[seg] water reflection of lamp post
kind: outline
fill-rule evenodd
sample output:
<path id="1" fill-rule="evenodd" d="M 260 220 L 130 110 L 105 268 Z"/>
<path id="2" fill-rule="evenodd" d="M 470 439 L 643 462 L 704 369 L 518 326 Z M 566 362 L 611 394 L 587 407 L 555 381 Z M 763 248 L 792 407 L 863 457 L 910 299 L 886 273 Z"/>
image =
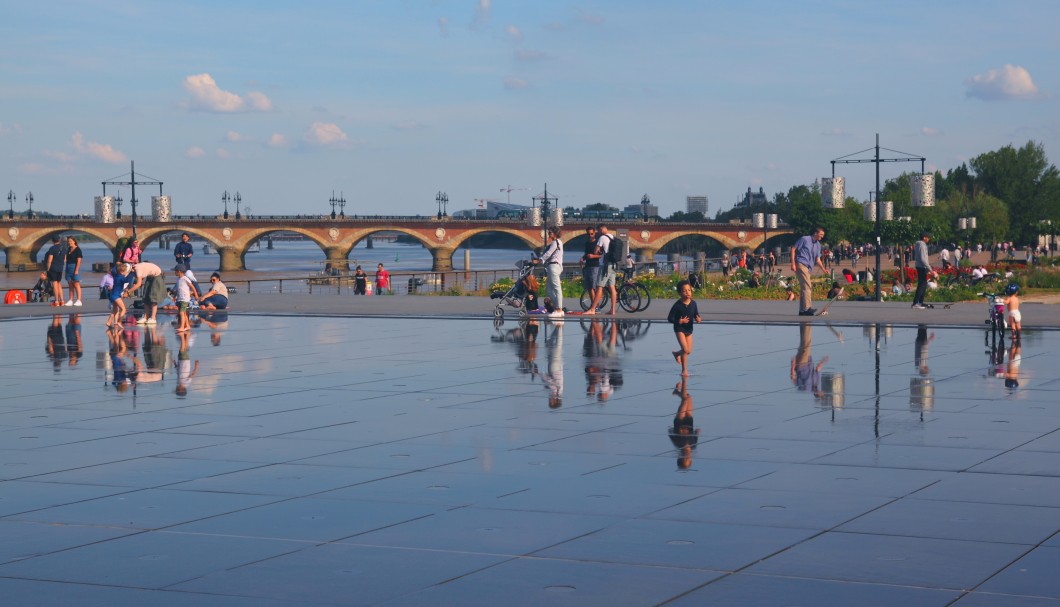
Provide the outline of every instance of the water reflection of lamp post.
<path id="1" fill-rule="evenodd" d="M 13 207 L 13 203 L 16 197 L 13 191 L 9 190 L 9 194 L 7 198 L 9 202 L 9 219 L 14 219 Z"/>
<path id="2" fill-rule="evenodd" d="M 26 200 L 28 204 L 28 213 L 27 218 L 32 219 L 33 217 L 32 206 L 34 199 L 32 192 L 28 192 L 26 196 Z"/>
<path id="3" fill-rule="evenodd" d="M 231 199 L 226 189 L 221 198 L 224 204 L 224 210 L 223 217 L 225 220 L 229 219 L 228 203 L 230 199 Z"/>

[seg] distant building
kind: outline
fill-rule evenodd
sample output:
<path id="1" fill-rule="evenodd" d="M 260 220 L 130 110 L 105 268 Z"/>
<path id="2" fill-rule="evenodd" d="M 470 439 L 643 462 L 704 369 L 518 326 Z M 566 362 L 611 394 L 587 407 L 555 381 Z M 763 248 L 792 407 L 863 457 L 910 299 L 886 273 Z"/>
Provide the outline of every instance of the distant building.
<path id="1" fill-rule="evenodd" d="M 690 214 L 696 212 L 700 213 L 706 218 L 708 214 L 708 197 L 704 195 L 705 196 L 686 196 L 686 206 L 687 204 L 686 212 Z"/>
<path id="2" fill-rule="evenodd" d="M 499 216 L 511 218 L 517 216 L 524 216 L 529 211 L 530 207 L 523 205 L 495 201 L 489 200 L 486 205 L 486 217 L 493 220 Z"/>
<path id="3" fill-rule="evenodd" d="M 643 217 L 654 217 L 658 216 L 658 208 L 656 205 L 649 203 L 642 203 L 640 204 L 627 205 L 624 210 L 625 213 L 636 213 Z"/>
<path id="4" fill-rule="evenodd" d="M 757 193 L 753 192 L 749 186 L 742 199 L 738 199 L 735 205 L 736 208 L 764 205 L 768 202 L 767 198 L 762 188 L 760 187 Z"/>

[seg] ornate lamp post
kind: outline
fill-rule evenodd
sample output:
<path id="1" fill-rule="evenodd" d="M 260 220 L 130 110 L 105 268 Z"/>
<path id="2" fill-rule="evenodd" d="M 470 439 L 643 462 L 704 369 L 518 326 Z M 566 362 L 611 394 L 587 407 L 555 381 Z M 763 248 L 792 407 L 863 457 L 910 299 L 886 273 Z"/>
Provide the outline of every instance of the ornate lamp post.
<path id="1" fill-rule="evenodd" d="M 436 195 L 436 202 L 438 206 L 437 218 L 440 220 L 443 216 L 443 203 L 447 203 L 448 199 L 446 194 L 440 191 Z"/>
<path id="2" fill-rule="evenodd" d="M 340 210 L 339 216 L 345 219 L 344 208 L 346 205 L 346 201 L 344 197 L 344 193 L 340 192 L 340 196 L 338 202 Z"/>
<path id="3" fill-rule="evenodd" d="M 225 190 L 221 198 L 224 204 L 224 210 L 223 217 L 225 220 L 229 219 L 228 203 L 230 199 L 229 193 Z"/>
<path id="4" fill-rule="evenodd" d="M 338 199 L 334 195 L 334 190 L 332 194 L 333 195 L 329 198 L 329 202 L 332 209 L 331 214 L 331 219 L 336 219 L 337 215 L 335 210 L 338 203 Z"/>
<path id="5" fill-rule="evenodd" d="M 114 202 L 116 206 L 116 219 L 122 219 L 121 207 L 124 201 L 122 197 L 121 197 L 119 192 L 114 198 Z"/>
<path id="6" fill-rule="evenodd" d="M 917 156 L 903 152 L 881 148 L 877 132 L 875 147 L 832 160 L 832 179 L 823 180 L 822 187 L 822 201 L 831 208 L 842 208 L 844 203 L 844 181 L 842 177 L 837 179 L 835 175 L 835 164 L 871 163 L 875 165 L 876 180 L 875 187 L 875 289 L 874 301 L 881 301 L 880 285 L 882 237 L 881 233 L 882 229 L 881 224 L 883 217 L 880 196 L 880 164 L 886 162 L 914 162 L 919 161 L 921 165 L 921 174 L 926 182 L 928 177 L 934 176 L 924 174 L 926 158 Z M 904 155 L 897 158 L 881 158 L 880 149 L 891 152 Z M 854 159 L 850 157 L 874 150 L 873 158 Z M 933 189 L 930 202 L 925 201 L 921 206 L 934 206 Z"/>
<path id="7" fill-rule="evenodd" d="M 32 192 L 28 192 L 26 196 L 26 200 L 28 204 L 28 212 L 27 217 L 31 220 L 33 217 L 32 205 L 34 201 L 34 198 Z"/>
<path id="8" fill-rule="evenodd" d="M 242 217 L 240 210 L 240 205 L 242 200 L 241 198 L 241 194 L 237 191 L 235 195 L 232 200 L 236 203 L 236 212 L 235 216 L 236 220 L 240 220 Z"/>
<path id="9" fill-rule="evenodd" d="M 9 219 L 14 219 L 13 207 L 13 203 L 16 197 L 13 191 L 9 190 L 9 194 L 7 198 L 9 202 Z"/>

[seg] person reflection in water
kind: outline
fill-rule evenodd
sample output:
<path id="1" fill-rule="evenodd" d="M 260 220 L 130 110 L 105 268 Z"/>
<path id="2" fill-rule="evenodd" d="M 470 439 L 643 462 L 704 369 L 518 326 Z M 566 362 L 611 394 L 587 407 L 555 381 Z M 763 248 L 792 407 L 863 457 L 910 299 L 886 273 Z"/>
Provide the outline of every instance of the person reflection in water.
<path id="1" fill-rule="evenodd" d="M 1008 355 L 1009 359 L 1004 374 L 1005 387 L 1013 390 L 1019 387 L 1019 372 L 1021 361 L 1021 349 L 1020 340 L 1014 338 L 1011 343 Z"/>
<path id="2" fill-rule="evenodd" d="M 587 397 L 595 396 L 599 403 L 606 402 L 623 381 L 618 359 L 618 323 L 612 320 L 602 321 L 594 318 L 585 337 L 583 348 L 585 358 L 586 392 Z"/>
<path id="3" fill-rule="evenodd" d="M 182 397 L 186 396 L 188 391 L 188 386 L 197 373 L 199 366 L 199 361 L 195 360 L 193 364 L 190 355 L 190 335 L 186 332 L 177 333 L 180 343 L 178 358 L 174 364 L 177 371 L 177 385 L 175 390 L 175 394 Z"/>
<path id="4" fill-rule="evenodd" d="M 54 315 L 51 324 L 48 328 L 46 336 L 46 352 L 53 365 L 53 369 L 55 373 L 59 372 L 62 366 L 63 360 L 67 357 L 68 353 L 65 341 L 65 337 L 61 315 Z"/>
<path id="5" fill-rule="evenodd" d="M 692 464 L 692 452 L 698 444 L 700 429 L 694 427 L 692 398 L 687 389 L 687 380 L 683 378 L 675 387 L 672 393 L 680 398 L 680 403 L 673 421 L 673 425 L 668 431 L 670 440 L 677 450 L 677 465 L 680 470 L 688 470 Z"/>
<path id="6" fill-rule="evenodd" d="M 926 324 L 920 324 L 917 329 L 917 333 L 915 341 L 915 364 L 921 376 L 927 376 L 930 371 L 928 364 L 928 347 L 930 343 L 935 337 L 933 331 L 929 336 Z"/>
<path id="7" fill-rule="evenodd" d="M 812 325 L 808 323 L 803 323 L 799 325 L 800 335 L 800 343 L 795 356 L 791 361 L 790 376 L 791 380 L 799 391 L 808 391 L 813 393 L 815 398 L 821 399 L 823 395 L 821 388 L 821 372 L 829 357 L 825 357 L 815 367 L 812 356 Z"/>
<path id="8" fill-rule="evenodd" d="M 549 392 L 548 405 L 550 409 L 556 409 L 562 406 L 564 381 L 563 356 L 563 333 L 564 327 L 563 323 L 551 323 L 551 335 L 547 335 L 550 327 L 546 326 L 547 365 L 546 370 L 541 376 L 542 380 Z"/>

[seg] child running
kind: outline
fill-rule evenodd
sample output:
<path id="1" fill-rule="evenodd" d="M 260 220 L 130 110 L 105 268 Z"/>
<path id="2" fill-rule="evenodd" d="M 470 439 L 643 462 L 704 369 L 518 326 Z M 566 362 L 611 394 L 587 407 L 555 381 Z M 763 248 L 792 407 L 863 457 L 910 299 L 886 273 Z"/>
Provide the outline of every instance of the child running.
<path id="1" fill-rule="evenodd" d="M 126 308 L 123 299 L 123 294 L 126 287 L 133 282 L 131 274 L 131 266 L 125 263 L 119 263 L 116 268 L 116 272 L 113 278 L 113 286 L 110 291 L 108 298 L 111 306 L 111 313 L 106 323 L 107 329 L 120 329 L 122 321 L 126 313 Z"/>
<path id="2" fill-rule="evenodd" d="M 1007 310 L 1006 315 L 1012 334 L 1013 342 L 1019 342 L 1021 338 L 1021 313 L 1019 307 L 1020 303 L 1020 299 L 1018 295 L 1019 285 L 1015 283 L 1011 283 L 1005 289 L 1005 293 L 1007 297 L 1003 300 Z"/>
<path id="3" fill-rule="evenodd" d="M 678 282 L 677 289 L 681 298 L 672 306 L 667 319 L 673 326 L 680 349 L 672 353 L 675 359 L 681 366 L 681 376 L 688 376 L 687 361 L 692 351 L 693 341 L 693 323 L 701 321 L 696 302 L 692 300 L 692 288 L 690 282 L 686 280 Z"/>

